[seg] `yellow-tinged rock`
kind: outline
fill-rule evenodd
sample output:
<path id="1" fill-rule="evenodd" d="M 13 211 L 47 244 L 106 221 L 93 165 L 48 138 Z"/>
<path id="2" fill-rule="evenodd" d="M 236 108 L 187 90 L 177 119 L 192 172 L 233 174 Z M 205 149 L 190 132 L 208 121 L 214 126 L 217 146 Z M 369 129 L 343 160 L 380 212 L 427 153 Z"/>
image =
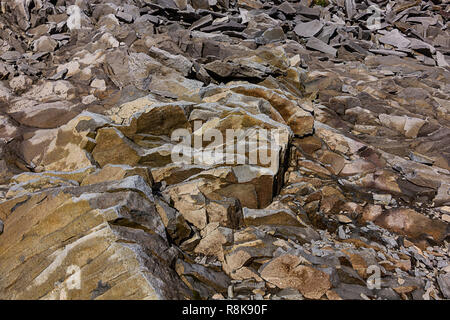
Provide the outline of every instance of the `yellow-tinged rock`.
<path id="1" fill-rule="evenodd" d="M 139 98 L 135 100 L 128 102 L 116 107 L 114 107 L 107 111 L 107 114 L 115 124 L 128 124 L 129 121 L 135 113 L 145 110 L 148 107 L 157 102 L 157 101 L 153 99 L 149 96 L 144 96 L 146 97 Z"/>
<path id="2" fill-rule="evenodd" d="M 99 115 L 87 112 L 83 112 L 78 116 L 59 129 L 56 137 L 48 146 L 40 164 L 41 171 L 73 171 L 89 167 L 93 165 L 87 151 L 91 151 L 94 145 L 94 140 L 89 136 L 91 132 L 98 128 L 107 124 L 108 120 Z"/>
<path id="3" fill-rule="evenodd" d="M 132 167 L 127 165 L 117 165 L 107 164 L 100 170 L 87 176 L 82 180 L 81 184 L 82 186 L 87 185 L 99 183 L 107 181 L 121 180 L 122 179 L 130 176 L 137 175 L 141 176 L 148 183 L 146 184 L 152 185 L 152 180 L 149 168 L 136 166 Z"/>
<path id="4" fill-rule="evenodd" d="M 95 171 L 95 167 L 93 165 L 88 167 L 84 168 L 78 170 L 65 172 L 63 171 L 60 172 L 56 171 L 47 171 L 39 173 L 34 173 L 28 172 L 20 174 L 15 176 L 11 179 L 11 183 L 20 183 L 35 179 L 38 177 L 46 176 L 59 178 L 63 180 L 72 180 L 80 183 L 89 175 Z"/>

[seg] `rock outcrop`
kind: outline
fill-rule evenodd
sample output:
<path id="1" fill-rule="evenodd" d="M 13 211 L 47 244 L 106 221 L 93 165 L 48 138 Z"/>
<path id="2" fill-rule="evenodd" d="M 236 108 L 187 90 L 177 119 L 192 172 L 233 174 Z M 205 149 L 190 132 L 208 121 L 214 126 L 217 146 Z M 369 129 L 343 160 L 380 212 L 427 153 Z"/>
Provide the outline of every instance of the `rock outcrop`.
<path id="1" fill-rule="evenodd" d="M 448 4 L 443 1 L 240 1 L 30 1 L 1 1 L 0 28 L 0 299 L 369 299 L 449 299 L 450 137 Z"/>

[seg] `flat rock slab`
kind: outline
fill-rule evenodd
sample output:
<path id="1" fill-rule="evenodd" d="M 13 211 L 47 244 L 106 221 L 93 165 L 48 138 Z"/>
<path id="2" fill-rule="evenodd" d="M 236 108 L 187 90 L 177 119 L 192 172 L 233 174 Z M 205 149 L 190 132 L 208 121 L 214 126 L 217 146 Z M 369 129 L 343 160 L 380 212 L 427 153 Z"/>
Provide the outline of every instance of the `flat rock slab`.
<path id="1" fill-rule="evenodd" d="M 407 55 L 406 53 L 399 51 L 392 50 L 380 49 L 370 49 L 369 51 L 373 53 L 384 55 L 392 55 L 402 57 L 406 57 Z"/>
<path id="2" fill-rule="evenodd" d="M 336 56 L 337 52 L 337 50 L 331 46 L 316 38 L 310 38 L 306 44 L 306 47 L 310 49 L 311 49 L 334 56 Z"/>
<path id="3" fill-rule="evenodd" d="M 316 20 L 312 20 L 312 21 L 305 23 L 298 23 L 295 28 L 294 31 L 298 36 L 303 37 L 312 37 L 316 35 L 322 30 L 323 26 L 323 25 L 320 21 Z"/>

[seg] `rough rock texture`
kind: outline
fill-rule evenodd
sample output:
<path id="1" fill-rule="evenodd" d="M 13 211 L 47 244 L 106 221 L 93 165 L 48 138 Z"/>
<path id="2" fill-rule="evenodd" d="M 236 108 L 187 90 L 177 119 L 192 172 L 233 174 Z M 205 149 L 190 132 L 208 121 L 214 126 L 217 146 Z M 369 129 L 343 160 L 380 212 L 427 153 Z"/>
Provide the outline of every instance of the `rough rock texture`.
<path id="1" fill-rule="evenodd" d="M 450 145 L 449 5 L 444 1 L 264 1 L 157 1 L 15 0 L 0 3 L 0 299 L 389 299 L 449 299 Z M 181 130 L 187 134 L 186 158 L 173 159 L 180 142 L 172 138 Z M 252 157 L 252 151 L 261 149 L 270 160 Z M 236 131 L 231 140 L 219 140 L 230 128 Z M 255 134 L 263 128 L 270 132 L 269 137 Z M 260 147 L 276 137 L 278 144 Z M 194 142 L 209 135 L 199 146 Z M 231 162 L 219 161 L 229 156 Z"/>

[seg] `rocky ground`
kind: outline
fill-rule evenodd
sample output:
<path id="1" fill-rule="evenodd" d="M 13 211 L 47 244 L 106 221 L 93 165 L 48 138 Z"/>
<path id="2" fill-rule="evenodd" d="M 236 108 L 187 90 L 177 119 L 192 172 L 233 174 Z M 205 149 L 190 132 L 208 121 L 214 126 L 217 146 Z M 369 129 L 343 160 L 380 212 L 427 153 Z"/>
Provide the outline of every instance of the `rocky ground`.
<path id="1" fill-rule="evenodd" d="M 445 1 L 384 1 L 322 0 L 318 1 L 212 0 L 19 0 L 1 1 L 0 25 L 0 299 L 367 299 L 450 299 L 449 231 L 450 213 L 450 39 L 448 27 L 450 5 Z M 231 128 L 247 133 L 256 128 L 270 129 L 281 137 L 279 148 L 269 150 L 278 161 L 274 169 L 262 163 L 250 164 L 173 163 L 170 155 L 176 143 L 170 139 L 174 130 L 186 128 L 194 139 L 211 127 L 223 132 Z"/>

